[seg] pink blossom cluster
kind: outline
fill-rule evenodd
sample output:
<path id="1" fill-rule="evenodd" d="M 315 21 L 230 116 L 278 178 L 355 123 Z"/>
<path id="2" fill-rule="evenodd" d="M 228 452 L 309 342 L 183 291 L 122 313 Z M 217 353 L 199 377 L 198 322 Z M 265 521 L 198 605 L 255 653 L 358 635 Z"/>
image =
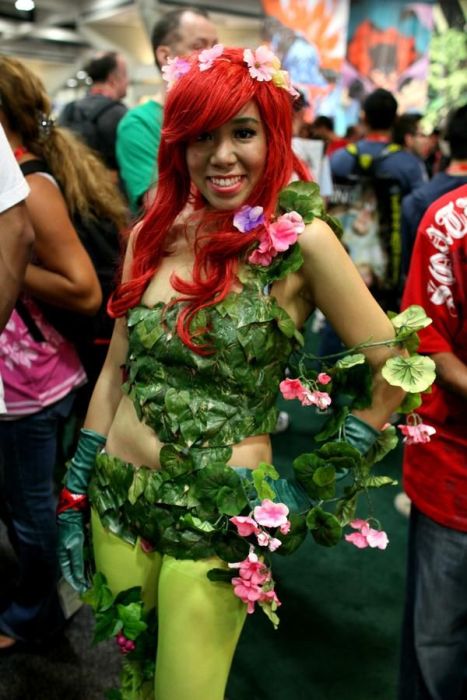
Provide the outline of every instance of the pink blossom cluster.
<path id="1" fill-rule="evenodd" d="M 256 265 L 269 266 L 278 253 L 286 251 L 292 245 L 296 243 L 298 236 L 304 231 L 305 225 L 301 216 L 297 212 L 293 211 L 280 216 L 275 222 L 265 226 L 259 239 L 259 245 L 249 257 L 249 262 Z"/>
<path id="2" fill-rule="evenodd" d="M 291 524 L 287 517 L 289 509 L 284 503 L 275 503 L 268 499 L 264 499 L 260 505 L 254 508 L 252 516 L 236 516 L 229 519 L 236 526 L 238 534 L 242 537 L 248 537 L 255 534 L 259 546 L 266 547 L 272 552 L 279 548 L 282 544 L 280 540 L 274 537 L 263 528 L 278 528 L 282 534 L 288 534 Z"/>
<path id="3" fill-rule="evenodd" d="M 260 82 L 266 82 L 271 81 L 278 87 L 287 90 L 293 97 L 297 97 L 299 93 L 294 89 L 287 71 L 281 69 L 281 63 L 277 56 L 266 46 L 262 45 L 255 50 L 245 49 L 243 55 L 244 61 L 247 65 L 250 76 Z"/>
<path id="4" fill-rule="evenodd" d="M 351 543 L 358 548 L 378 548 L 382 550 L 386 549 L 389 542 L 389 540 L 386 532 L 384 531 L 371 528 L 367 520 L 360 519 L 356 519 L 350 522 L 350 526 L 358 531 L 345 536 L 345 540 Z"/>
<path id="5" fill-rule="evenodd" d="M 224 48 L 223 44 L 215 44 L 212 48 L 206 49 L 200 52 L 198 57 L 199 69 L 202 72 L 211 68 L 215 60 L 223 54 Z"/>
<path id="6" fill-rule="evenodd" d="M 239 576 L 233 578 L 232 583 L 235 595 L 239 597 L 247 606 L 247 612 L 251 615 L 254 611 L 256 602 L 270 604 L 274 603 L 278 606 L 281 604 L 274 590 L 271 574 L 269 569 L 251 549 L 246 559 L 240 562 L 234 563 L 230 563 L 228 567 L 239 569 Z"/>
<path id="7" fill-rule="evenodd" d="M 314 405 L 320 410 L 324 410 L 328 408 L 332 401 L 330 395 L 326 392 L 320 391 L 316 385 L 326 385 L 331 381 L 331 377 L 325 373 L 320 373 L 314 383 L 315 387 L 313 390 L 308 386 L 304 384 L 298 379 L 287 379 L 282 381 L 279 386 L 281 392 L 284 399 L 289 400 L 298 399 L 304 407 Z"/>
<path id="8" fill-rule="evenodd" d="M 167 64 L 162 67 L 162 77 L 168 84 L 169 89 L 177 80 L 190 71 L 191 65 L 188 60 L 175 56 L 177 57 L 167 59 Z"/>
<path id="9" fill-rule="evenodd" d="M 136 645 L 134 641 L 129 639 L 122 633 L 118 633 L 116 636 L 116 642 L 119 647 L 122 654 L 128 654 L 136 648 Z"/>
<path id="10" fill-rule="evenodd" d="M 422 422 L 414 424 L 400 424 L 397 426 L 401 431 L 404 436 L 403 442 L 409 445 L 431 442 L 431 436 L 435 434 L 436 432 L 435 428 Z"/>

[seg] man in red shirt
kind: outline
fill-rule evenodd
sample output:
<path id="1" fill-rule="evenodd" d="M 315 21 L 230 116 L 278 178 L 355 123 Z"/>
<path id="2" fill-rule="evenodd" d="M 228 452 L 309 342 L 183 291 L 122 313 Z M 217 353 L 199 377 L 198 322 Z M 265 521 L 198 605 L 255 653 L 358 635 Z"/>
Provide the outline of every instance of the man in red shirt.
<path id="1" fill-rule="evenodd" d="M 398 700 L 463 700 L 467 695 L 467 359 L 467 184 L 437 199 L 429 208 L 420 222 L 402 303 L 403 309 L 411 304 L 420 304 L 434 323 L 420 333 L 420 352 L 430 355 L 436 364 L 437 380 L 431 393 L 424 395 L 422 405 L 417 412 L 425 423 L 437 429 L 431 442 L 406 445 L 403 467 L 404 489 L 412 501 L 409 542 L 406 602 Z"/>

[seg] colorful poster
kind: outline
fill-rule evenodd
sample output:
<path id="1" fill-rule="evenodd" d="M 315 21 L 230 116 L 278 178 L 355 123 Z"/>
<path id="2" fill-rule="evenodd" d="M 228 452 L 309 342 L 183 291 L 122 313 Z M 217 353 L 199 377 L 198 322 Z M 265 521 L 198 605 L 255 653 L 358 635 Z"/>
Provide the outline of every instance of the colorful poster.
<path id="1" fill-rule="evenodd" d="M 343 86 L 348 125 L 356 123 L 362 99 L 376 88 L 385 88 L 394 94 L 399 104 L 399 112 L 424 112 L 427 99 L 428 54 L 433 24 L 433 2 L 407 2 L 403 0 L 387 0 L 378 4 L 371 0 L 357 0 L 352 2 L 349 23 L 347 54 L 343 69 Z"/>
<path id="2" fill-rule="evenodd" d="M 268 43 L 281 60 L 284 68 L 289 72 L 292 82 L 305 93 L 311 106 L 308 117 L 310 121 L 315 115 L 333 113 L 340 101 L 340 89 L 339 80 L 345 54 L 347 26 L 349 13 L 349 0 L 262 0 L 264 10 L 267 16 L 264 26 L 263 40 Z"/>
<path id="3" fill-rule="evenodd" d="M 465 31 L 467 20 L 467 0 L 445 0 L 434 7 L 434 23 L 433 34 L 430 46 L 430 64 L 428 78 L 428 104 L 425 113 L 424 123 L 429 130 L 442 126 L 450 110 L 467 103 L 467 35 Z"/>

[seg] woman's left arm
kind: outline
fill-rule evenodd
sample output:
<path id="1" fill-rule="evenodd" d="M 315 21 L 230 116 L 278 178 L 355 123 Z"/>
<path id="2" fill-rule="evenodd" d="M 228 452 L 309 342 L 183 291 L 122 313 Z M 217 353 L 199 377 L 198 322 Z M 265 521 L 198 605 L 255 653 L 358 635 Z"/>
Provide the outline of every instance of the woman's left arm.
<path id="1" fill-rule="evenodd" d="M 386 315 L 368 290 L 359 273 L 340 242 L 328 225 L 319 219 L 315 219 L 298 239 L 304 258 L 304 264 L 302 269 L 303 283 L 315 306 L 321 310 L 345 345 L 349 347 L 368 341 L 376 342 L 394 338 L 394 329 Z M 364 351 L 373 372 L 373 384 L 372 405 L 366 409 L 353 411 L 354 415 L 363 420 L 379 431 L 402 401 L 404 393 L 401 389 L 389 385 L 382 377 L 381 370 L 388 358 L 405 352 L 394 346 L 382 346 Z"/>

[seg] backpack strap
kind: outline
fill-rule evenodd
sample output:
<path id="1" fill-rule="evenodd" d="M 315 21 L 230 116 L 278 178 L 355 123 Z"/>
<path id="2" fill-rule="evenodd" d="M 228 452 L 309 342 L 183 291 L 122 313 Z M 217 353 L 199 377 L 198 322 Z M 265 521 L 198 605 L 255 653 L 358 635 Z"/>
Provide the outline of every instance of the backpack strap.
<path id="1" fill-rule="evenodd" d="M 47 165 L 45 161 L 41 159 L 36 159 L 28 161 L 19 164 L 23 175 L 25 176 L 39 172 L 43 172 L 49 174 L 51 174 L 50 170 Z"/>
<path id="2" fill-rule="evenodd" d="M 15 304 L 15 309 L 18 314 L 27 328 L 30 335 L 34 341 L 39 342 L 44 342 L 45 339 L 41 331 L 35 322 L 26 306 L 22 300 L 18 298 Z"/>

